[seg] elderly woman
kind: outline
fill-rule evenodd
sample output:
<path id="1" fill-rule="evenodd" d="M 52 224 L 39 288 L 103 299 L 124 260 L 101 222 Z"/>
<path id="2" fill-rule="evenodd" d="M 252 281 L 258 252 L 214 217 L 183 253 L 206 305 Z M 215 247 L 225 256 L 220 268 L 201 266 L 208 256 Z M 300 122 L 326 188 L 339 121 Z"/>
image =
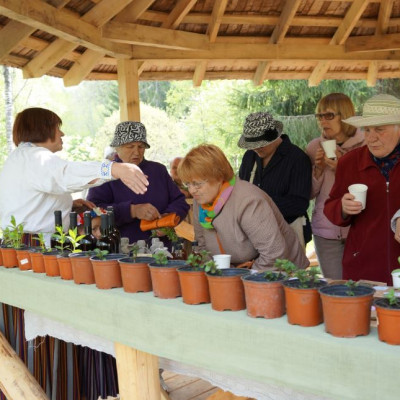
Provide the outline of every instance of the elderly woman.
<path id="1" fill-rule="evenodd" d="M 45 233 L 49 242 L 51 233 L 54 232 L 54 210 L 62 210 L 63 226 L 68 228 L 70 208 L 85 204 L 92 208 L 93 204 L 80 200 L 73 201 L 71 193 L 93 186 L 99 185 L 112 179 L 119 179 L 127 192 L 145 193 L 148 181 L 139 168 L 135 165 L 114 163 L 108 160 L 100 162 L 69 162 L 58 157 L 55 153 L 62 150 L 64 133 L 60 130 L 62 122 L 59 116 L 50 110 L 39 108 L 29 108 L 17 114 L 13 128 L 13 141 L 17 147 L 8 157 L 0 174 L 0 217 L 3 229 L 9 224 L 11 216 L 15 216 L 17 223 L 23 223 L 25 232 L 30 233 Z"/>
<path id="2" fill-rule="evenodd" d="M 167 213 L 175 213 L 182 219 L 186 217 L 189 207 L 184 196 L 174 182 L 163 165 L 157 162 L 149 161 L 144 158 L 145 150 L 151 146 L 147 142 L 145 126 L 141 122 L 127 121 L 119 123 L 116 127 L 114 137 L 110 146 L 115 148 L 117 153 L 115 159 L 116 163 L 130 163 L 139 167 L 147 177 L 150 183 L 144 195 L 137 195 L 129 190 L 118 180 L 109 182 L 104 185 L 89 190 L 88 199 L 101 207 L 113 206 L 115 215 L 115 222 L 120 232 L 122 237 L 128 237 L 131 242 L 143 239 L 147 239 L 151 236 L 149 231 L 143 232 L 140 228 L 140 220 L 154 220 Z"/>
<path id="3" fill-rule="evenodd" d="M 209 251 L 214 255 L 224 253 L 231 254 L 231 262 L 236 265 L 253 260 L 252 269 L 261 270 L 273 267 L 274 263 L 277 258 L 289 259 L 301 268 L 306 268 L 309 264 L 295 232 L 285 221 L 275 204 L 267 194 L 253 184 L 236 178 L 231 166 L 222 151 L 214 145 L 200 145 L 189 152 L 178 167 L 178 175 L 188 188 L 194 199 L 194 219 L 195 235 L 200 247 Z"/>
<path id="4" fill-rule="evenodd" d="M 335 181 L 324 209 L 325 214 L 333 224 L 350 228 L 345 246 L 343 258 L 343 278 L 355 280 L 364 279 L 382 282 L 392 285 L 391 271 L 399 266 L 397 259 L 400 254 L 400 245 L 396 240 L 390 228 L 390 219 L 400 207 L 400 100 L 391 95 L 378 95 L 368 99 L 363 108 L 363 115 L 349 118 L 344 121 L 349 124 L 364 129 L 366 145 L 356 149 L 340 158 L 337 167 Z M 354 195 L 350 193 L 348 187 L 353 184 L 364 184 L 368 186 L 366 205 L 364 210 L 360 201 L 356 201 Z"/>
<path id="5" fill-rule="evenodd" d="M 315 205 L 313 211 L 311 224 L 314 237 L 314 245 L 321 269 L 325 277 L 333 279 L 342 279 L 342 261 L 345 242 L 350 228 L 332 224 L 323 213 L 324 204 L 334 183 L 337 164 L 341 156 L 364 144 L 364 132 L 342 121 L 353 116 L 355 112 L 351 99 L 343 93 L 332 93 L 321 98 L 317 105 L 315 115 L 322 133 L 320 137 L 313 139 L 308 145 L 306 151 L 312 162 L 312 186 L 311 199 L 315 198 Z M 327 140 L 336 140 L 336 159 L 331 159 L 326 156 L 321 144 Z"/>

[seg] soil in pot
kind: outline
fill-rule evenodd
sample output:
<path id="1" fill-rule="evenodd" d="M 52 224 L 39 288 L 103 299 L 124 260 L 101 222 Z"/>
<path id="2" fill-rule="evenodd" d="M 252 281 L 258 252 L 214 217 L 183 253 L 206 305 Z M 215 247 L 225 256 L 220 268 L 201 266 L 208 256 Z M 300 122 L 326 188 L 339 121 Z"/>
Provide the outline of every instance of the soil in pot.
<path id="1" fill-rule="evenodd" d="M 60 275 L 61 279 L 68 280 L 72 280 L 73 278 L 72 266 L 71 259 L 69 256 L 69 253 L 58 254 L 57 260 L 60 272 Z"/>
<path id="2" fill-rule="evenodd" d="M 221 275 L 213 275 L 209 273 L 206 273 L 209 285 L 211 304 L 213 309 L 217 311 L 226 311 L 224 310 L 237 311 L 242 310 L 246 308 L 244 289 L 243 283 L 241 279 L 241 276 L 248 274 L 250 270 L 239 268 L 228 268 L 220 270 Z"/>
<path id="3" fill-rule="evenodd" d="M 94 284 L 95 280 L 92 263 L 91 264 L 90 257 L 95 254 L 92 252 L 80 252 L 78 253 L 71 253 L 69 256 L 71 260 L 73 279 L 76 284 Z"/>
<path id="4" fill-rule="evenodd" d="M 284 279 L 283 275 L 281 275 L 282 279 L 274 281 L 270 281 L 265 278 L 265 272 L 255 273 L 242 276 L 242 280 L 244 285 L 247 314 L 251 317 L 260 317 L 268 319 L 281 317 L 285 312 L 285 297 L 282 283 Z"/>
<path id="5" fill-rule="evenodd" d="M 16 250 L 13 248 L 6 247 L 2 247 L 1 249 L 3 261 L 3 266 L 7 268 L 11 268 L 18 267 L 18 260 L 16 254 Z"/>
<path id="6" fill-rule="evenodd" d="M 120 267 L 123 287 L 125 292 L 131 293 L 142 292 L 150 292 L 152 289 L 152 285 L 149 267 L 148 264 L 155 260 L 151 257 L 138 257 L 134 258 L 130 257 L 125 257 L 118 260 Z"/>
<path id="7" fill-rule="evenodd" d="M 33 272 L 38 273 L 43 273 L 45 272 L 45 268 L 43 256 L 43 253 L 39 251 L 35 251 L 34 249 L 30 251 L 30 256 L 32 267 Z"/>
<path id="8" fill-rule="evenodd" d="M 26 247 L 27 248 L 16 249 L 16 254 L 18 262 L 18 266 L 20 270 L 28 270 L 32 269 L 32 267 L 30 255 L 30 249 Z"/>
<path id="9" fill-rule="evenodd" d="M 350 288 L 345 285 L 329 285 L 319 289 L 321 297 L 323 308 L 325 331 L 337 337 L 343 337 L 350 338 L 358 336 L 368 335 L 370 331 L 370 325 L 371 307 L 375 290 L 368 286 L 361 285 Z"/>
<path id="10" fill-rule="evenodd" d="M 209 284 L 205 272 L 202 270 L 197 270 L 190 266 L 184 266 L 178 268 L 178 275 L 180 283 L 182 293 L 183 303 L 194 305 L 199 304 L 210 303 Z"/>
<path id="11" fill-rule="evenodd" d="M 388 300 L 384 298 L 380 299 L 377 299 L 373 302 L 376 309 L 377 316 L 377 320 L 378 336 L 380 340 L 389 344 L 394 345 L 400 345 L 400 305 L 392 306 L 390 305 Z"/>
<path id="12" fill-rule="evenodd" d="M 185 260 L 170 260 L 167 265 L 154 263 L 149 264 L 154 296 L 164 299 L 176 298 L 182 295 L 179 279 L 178 275 L 177 268 L 185 265 Z"/>
<path id="13" fill-rule="evenodd" d="M 121 272 L 118 260 L 125 257 L 125 254 L 107 254 L 104 259 L 99 259 L 98 255 L 90 258 L 93 268 L 95 279 L 96 287 L 100 289 L 106 289 L 117 288 L 122 287 L 122 283 Z"/>
<path id="14" fill-rule="evenodd" d="M 51 251 L 45 252 L 43 253 L 43 257 L 46 275 L 49 276 L 55 277 L 56 276 L 60 276 L 60 272 L 57 260 L 57 257 L 59 253 L 56 249 Z"/>
<path id="15" fill-rule="evenodd" d="M 306 327 L 316 326 L 323 322 L 323 316 L 321 299 L 318 290 L 321 287 L 326 285 L 326 282 L 321 280 L 315 284 L 315 287 L 309 288 L 302 288 L 298 279 L 292 279 L 283 282 L 285 295 L 287 319 L 290 324 L 298 325 Z"/>

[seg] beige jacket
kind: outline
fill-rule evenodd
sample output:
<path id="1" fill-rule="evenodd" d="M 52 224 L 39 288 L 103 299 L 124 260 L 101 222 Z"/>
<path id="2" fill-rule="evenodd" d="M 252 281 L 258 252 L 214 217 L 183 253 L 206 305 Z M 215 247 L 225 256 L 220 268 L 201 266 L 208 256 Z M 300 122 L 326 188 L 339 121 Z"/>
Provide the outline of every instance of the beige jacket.
<path id="1" fill-rule="evenodd" d="M 200 248 L 210 251 L 212 255 L 221 253 L 217 240 L 217 233 L 225 253 L 232 255 L 231 262 L 236 264 L 256 259 L 252 269 L 261 270 L 273 267 L 276 258 L 291 260 L 297 267 L 305 268 L 310 264 L 293 229 L 287 224 L 275 204 L 266 193 L 254 185 L 237 178 L 235 186 L 227 202 L 220 213 L 216 216 L 213 222 L 214 229 L 205 229 L 198 223 L 199 205 L 194 201 L 194 221 L 195 235 Z"/>

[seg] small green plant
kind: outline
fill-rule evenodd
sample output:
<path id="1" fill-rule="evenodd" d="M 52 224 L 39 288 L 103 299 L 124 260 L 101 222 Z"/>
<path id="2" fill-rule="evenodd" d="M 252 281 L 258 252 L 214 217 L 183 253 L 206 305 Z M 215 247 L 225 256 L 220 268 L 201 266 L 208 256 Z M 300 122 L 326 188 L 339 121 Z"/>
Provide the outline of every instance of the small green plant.
<path id="1" fill-rule="evenodd" d="M 354 290 L 358 285 L 358 283 L 350 279 L 344 284 L 350 289 L 345 293 L 349 296 L 355 296 L 355 294 Z"/>
<path id="2" fill-rule="evenodd" d="M 214 260 L 210 260 L 201 266 L 203 267 L 205 272 L 208 272 L 213 275 L 220 275 L 222 274 L 221 270 L 217 268 L 217 265 Z"/>
<path id="3" fill-rule="evenodd" d="M 79 241 L 85 237 L 85 235 L 78 235 L 77 228 L 76 226 L 74 229 L 69 229 L 67 237 L 72 246 L 72 253 L 77 253 L 82 251 L 83 250 L 79 249 L 78 248 L 80 244 Z"/>
<path id="4" fill-rule="evenodd" d="M 10 230 L 7 226 L 3 231 L 3 242 L 2 244 L 7 247 L 11 246 Z"/>
<path id="5" fill-rule="evenodd" d="M 139 249 L 139 246 L 136 244 L 132 246 L 131 253 L 133 260 L 135 261 L 137 257 Z"/>
<path id="6" fill-rule="evenodd" d="M 303 270 L 304 269 L 297 269 L 294 273 L 294 277 L 295 277 L 299 280 L 301 289 L 302 288 L 309 288 L 314 286 L 319 280 L 319 276 L 320 272 L 319 268 L 313 267 L 311 267 L 311 268 Z"/>
<path id="7" fill-rule="evenodd" d="M 99 260 L 104 260 L 106 259 L 106 255 L 110 252 L 107 250 L 101 250 L 98 248 L 97 247 L 94 251 L 96 258 L 97 256 Z"/>
<path id="8" fill-rule="evenodd" d="M 151 237 L 157 237 L 161 236 L 157 233 L 162 232 L 164 236 L 165 236 L 172 242 L 177 242 L 179 238 L 178 237 L 176 233 L 174 228 L 170 227 L 162 227 L 151 231 Z"/>
<path id="9" fill-rule="evenodd" d="M 385 295 L 385 297 L 388 301 L 390 306 L 396 307 L 400 307 L 400 299 L 395 295 L 395 291 L 392 287 Z"/>
<path id="10" fill-rule="evenodd" d="M 39 251 L 42 253 L 48 250 L 48 248 L 46 246 L 44 235 L 43 233 L 38 233 L 33 239 L 38 241 L 39 243 Z"/>
<path id="11" fill-rule="evenodd" d="M 217 274 L 221 274 L 221 270 L 217 268 L 217 266 L 214 260 L 210 259 L 210 251 L 202 250 L 198 253 L 191 253 L 188 257 L 186 263 L 191 266 L 195 270 L 203 270 L 210 273 L 215 275 Z"/>
<path id="12" fill-rule="evenodd" d="M 52 238 L 55 238 L 59 244 L 60 245 L 55 246 L 56 248 L 62 252 L 64 252 L 65 248 L 65 243 L 67 242 L 68 238 L 67 234 L 63 232 L 63 228 L 60 226 L 56 226 L 56 233 L 52 234 Z"/>
<path id="13" fill-rule="evenodd" d="M 274 265 L 274 266 L 281 274 L 282 272 L 286 273 L 287 277 L 292 277 L 294 274 L 298 269 L 293 262 L 290 261 L 286 259 L 276 259 Z"/>
<path id="14" fill-rule="evenodd" d="M 10 223 L 10 225 L 5 229 L 8 229 L 7 236 L 8 234 L 8 243 L 11 247 L 16 248 L 21 248 L 22 245 L 22 241 L 24 233 L 23 231 L 24 229 L 24 225 L 23 223 L 19 224 L 18 225 L 14 216 L 11 216 Z"/>
<path id="15" fill-rule="evenodd" d="M 168 260 L 167 255 L 163 252 L 161 251 L 154 254 L 154 258 L 157 264 L 162 265 L 164 265 L 168 264 Z"/>
<path id="16" fill-rule="evenodd" d="M 264 274 L 264 278 L 270 282 L 278 281 L 283 279 L 286 278 L 286 275 L 282 274 L 284 273 L 278 272 L 279 273 L 272 271 L 266 271 Z"/>

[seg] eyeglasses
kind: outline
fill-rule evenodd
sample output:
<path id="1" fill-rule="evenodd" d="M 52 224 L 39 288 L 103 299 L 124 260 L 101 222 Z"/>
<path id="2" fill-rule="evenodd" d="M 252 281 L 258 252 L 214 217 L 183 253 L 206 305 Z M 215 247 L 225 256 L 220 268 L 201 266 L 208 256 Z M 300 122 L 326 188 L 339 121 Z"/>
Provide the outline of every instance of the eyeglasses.
<path id="1" fill-rule="evenodd" d="M 316 119 L 321 120 L 323 119 L 328 120 L 333 120 L 335 116 L 340 115 L 340 113 L 326 112 L 328 113 L 319 113 L 315 114 Z"/>
<path id="2" fill-rule="evenodd" d="M 189 191 L 191 187 L 194 189 L 198 190 L 199 189 L 205 184 L 209 181 L 206 180 L 205 181 L 195 182 L 191 182 L 185 183 L 183 184 L 185 188 L 187 188 Z"/>

